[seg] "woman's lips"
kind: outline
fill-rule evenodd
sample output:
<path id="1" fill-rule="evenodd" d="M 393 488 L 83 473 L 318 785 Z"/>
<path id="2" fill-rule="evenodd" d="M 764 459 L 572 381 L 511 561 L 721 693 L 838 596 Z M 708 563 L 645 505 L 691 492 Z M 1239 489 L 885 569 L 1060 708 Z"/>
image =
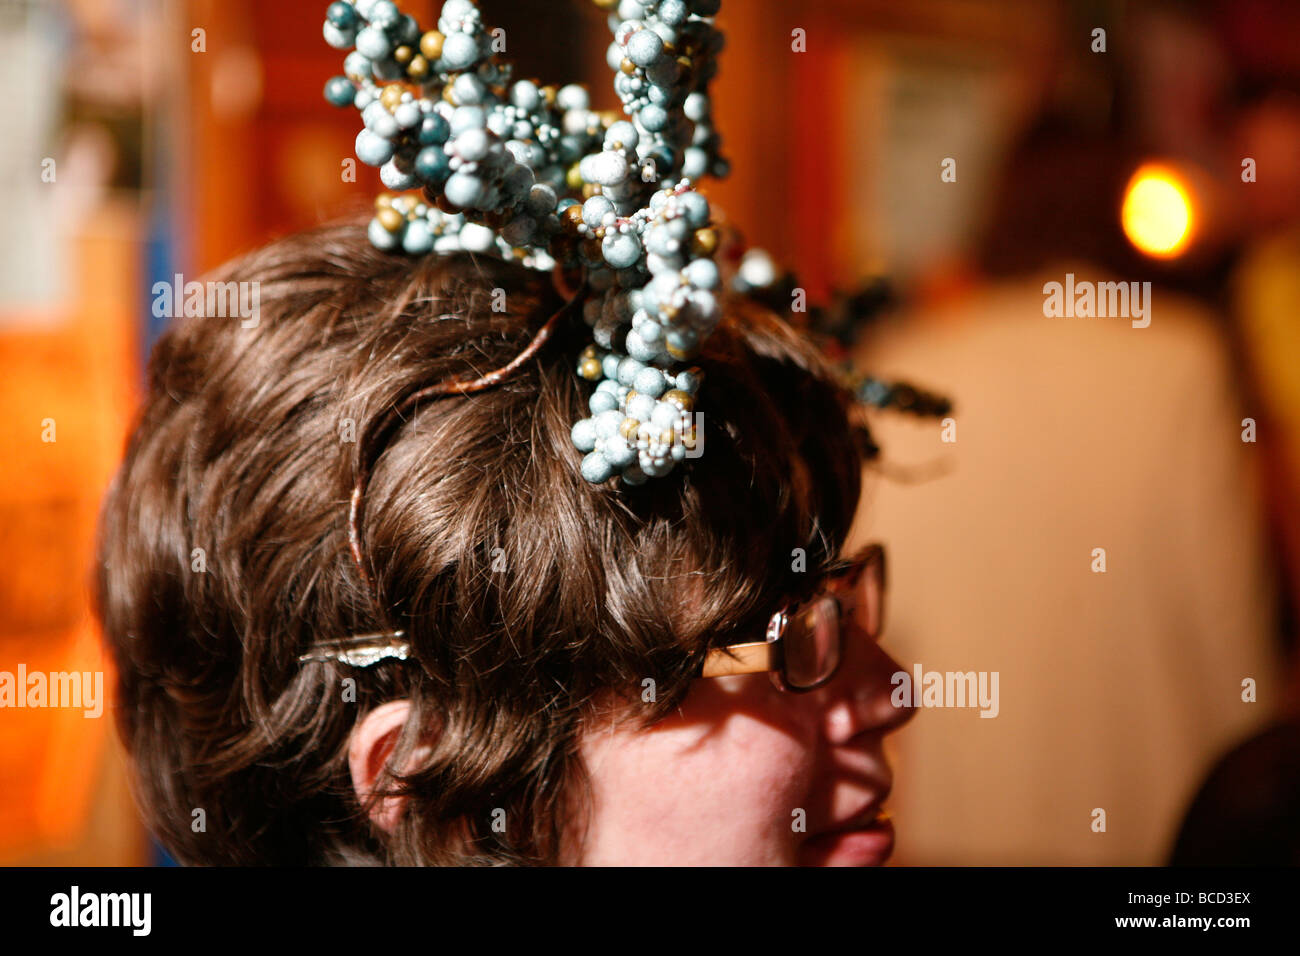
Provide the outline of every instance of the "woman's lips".
<path id="1" fill-rule="evenodd" d="M 884 864 L 894 849 L 895 833 L 892 821 L 882 815 L 868 823 L 812 836 L 801 846 L 799 853 L 799 864 L 806 866 L 879 866 Z"/>

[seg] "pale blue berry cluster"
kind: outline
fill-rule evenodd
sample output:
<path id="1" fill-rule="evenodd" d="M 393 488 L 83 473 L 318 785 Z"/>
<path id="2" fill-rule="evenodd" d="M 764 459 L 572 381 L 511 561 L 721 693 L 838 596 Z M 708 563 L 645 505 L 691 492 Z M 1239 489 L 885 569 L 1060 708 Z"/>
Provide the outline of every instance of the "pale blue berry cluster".
<path id="1" fill-rule="evenodd" d="M 497 255 L 538 270 L 583 268 L 590 293 L 583 312 L 596 342 L 579 358 L 579 374 L 599 383 L 590 400 L 591 416 L 573 427 L 574 445 L 583 452 L 582 475 L 597 484 L 618 475 L 630 485 L 667 473 L 697 447 L 693 412 L 700 374 L 679 364 L 692 357 L 720 320 L 720 273 L 712 258 L 718 243 L 707 200 L 692 185 L 702 175 L 726 175 L 707 90 L 723 40 L 711 21 L 721 0 L 595 0 L 609 10 L 613 38 L 608 57 L 625 117 L 594 111 L 582 86 L 553 87 L 512 80 L 510 67 L 492 55 L 493 38 L 473 0 L 445 0 L 436 30 L 425 31 L 390 0 L 340 0 L 329 5 L 323 35 L 332 46 L 348 50 L 343 74 L 327 82 L 324 95 L 333 105 L 357 107 L 365 124 L 355 143 L 358 159 L 377 168 L 389 192 L 379 197 L 368 234 L 377 247 L 416 255 L 464 251 Z"/>

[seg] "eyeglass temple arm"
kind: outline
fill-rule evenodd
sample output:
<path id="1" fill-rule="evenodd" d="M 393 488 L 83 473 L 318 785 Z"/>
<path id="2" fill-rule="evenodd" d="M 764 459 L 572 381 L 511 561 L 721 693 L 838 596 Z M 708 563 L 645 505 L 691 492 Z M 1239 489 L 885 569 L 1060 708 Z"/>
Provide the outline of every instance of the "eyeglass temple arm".
<path id="1" fill-rule="evenodd" d="M 764 641 L 734 645 L 723 648 L 716 648 L 710 651 L 705 660 L 701 676 L 705 678 L 733 675 L 758 673 L 771 670 L 775 667 L 775 643 Z"/>

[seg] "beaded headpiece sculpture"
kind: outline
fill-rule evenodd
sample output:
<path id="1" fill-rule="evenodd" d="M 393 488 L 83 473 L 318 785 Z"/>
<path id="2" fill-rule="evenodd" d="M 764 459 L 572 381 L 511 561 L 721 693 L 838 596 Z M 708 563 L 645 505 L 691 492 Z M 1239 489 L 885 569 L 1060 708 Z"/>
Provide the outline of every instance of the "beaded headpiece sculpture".
<path id="1" fill-rule="evenodd" d="M 598 484 L 618 475 L 629 486 L 666 474 L 695 446 L 692 411 L 701 375 L 687 363 L 720 320 L 720 272 L 712 257 L 718 245 L 707 199 L 693 185 L 701 176 L 727 173 L 710 120 L 708 89 L 722 41 L 712 22 L 721 0 L 595 0 L 609 10 L 614 39 L 608 53 L 625 118 L 594 112 L 583 86 L 541 87 L 528 80 L 512 80 L 510 68 L 491 54 L 491 37 L 473 0 L 445 0 L 436 30 L 425 31 L 390 0 L 339 1 L 329 5 L 323 34 L 332 46 L 349 50 L 343 74 L 327 82 L 325 96 L 334 105 L 359 109 L 364 125 L 355 144 L 360 161 L 378 167 L 385 187 L 408 195 L 381 198 L 368 235 L 378 248 L 415 255 L 460 251 L 496 255 L 539 270 L 584 270 L 587 293 L 582 311 L 595 340 L 577 360 L 579 375 L 598 384 L 590 399 L 591 416 L 575 423 L 572 433 L 585 479 Z"/>
<path id="2" fill-rule="evenodd" d="M 356 107 L 364 124 L 355 141 L 359 160 L 378 169 L 388 192 L 380 196 L 367 233 L 379 249 L 414 256 L 460 252 L 491 255 L 554 274 L 570 301 L 537 332 L 528 347 L 506 366 L 475 379 L 440 382 L 415 391 L 366 428 L 349 516 L 349 545 L 366 589 L 374 596 L 361 541 L 364 492 L 372 463 L 407 411 L 428 398 L 480 391 L 506 379 L 539 352 L 562 314 L 580 304 L 594 341 L 577 358 L 577 374 L 597 384 L 589 400 L 590 414 L 571 429 L 584 478 L 597 485 L 616 477 L 631 487 L 670 473 L 681 460 L 699 454 L 693 411 L 702 376 L 689 362 L 721 319 L 722 275 L 713 258 L 720 244 L 708 201 L 694 186 L 701 177 L 727 175 L 707 95 L 723 39 L 712 22 L 722 0 L 593 0 L 608 16 L 613 38 L 607 57 L 623 114 L 594 112 L 583 86 L 552 87 L 517 79 L 492 51 L 492 38 L 473 0 L 445 0 L 435 29 L 426 30 L 389 0 L 339 0 L 328 6 L 323 36 L 331 46 L 348 52 L 343 74 L 327 81 L 324 97 L 337 107 Z M 328 641 L 300 661 L 336 661 L 360 667 L 409 654 L 402 631 Z M 861 378 L 844 383 L 865 403 L 928 415 L 947 414 L 947 400 L 904 385 Z M 765 253 L 751 249 L 732 281 L 733 288 L 760 299 L 783 296 L 782 281 Z M 809 314 L 812 330 L 840 338 L 866 311 L 862 294 Z M 865 456 L 878 452 L 863 429 Z"/>

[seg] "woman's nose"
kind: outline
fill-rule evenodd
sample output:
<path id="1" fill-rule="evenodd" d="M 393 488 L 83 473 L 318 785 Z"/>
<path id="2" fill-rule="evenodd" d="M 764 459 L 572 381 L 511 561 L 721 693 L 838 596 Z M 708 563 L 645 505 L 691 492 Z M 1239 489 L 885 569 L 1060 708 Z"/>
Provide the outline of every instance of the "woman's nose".
<path id="1" fill-rule="evenodd" d="M 882 736 L 899 728 L 915 715 L 910 697 L 906 700 L 893 676 L 902 672 L 901 666 L 876 643 L 866 640 L 862 633 L 848 635 L 845 659 L 838 674 L 822 691 L 826 695 L 823 714 L 825 736 L 832 744 L 841 745 L 862 734 L 870 733 Z"/>

